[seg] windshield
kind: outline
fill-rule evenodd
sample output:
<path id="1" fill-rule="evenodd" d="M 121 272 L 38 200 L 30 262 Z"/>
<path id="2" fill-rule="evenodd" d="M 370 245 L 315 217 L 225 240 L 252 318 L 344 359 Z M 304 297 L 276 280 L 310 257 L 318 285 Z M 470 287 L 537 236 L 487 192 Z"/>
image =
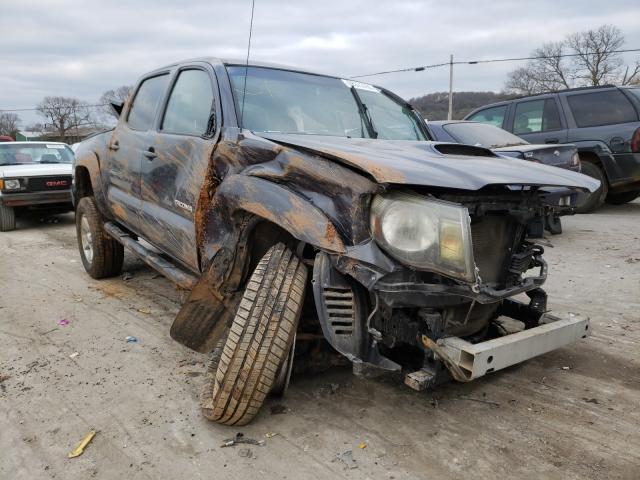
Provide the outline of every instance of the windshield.
<path id="1" fill-rule="evenodd" d="M 48 144 L 18 143 L 4 144 L 0 143 L 0 165 L 42 164 L 72 163 L 73 158 L 73 154 L 69 147 L 63 144 Z"/>
<path id="2" fill-rule="evenodd" d="M 526 141 L 496 126 L 482 123 L 468 122 L 446 124 L 442 128 L 457 141 L 461 143 L 489 148 L 495 148 L 529 144 Z"/>
<path id="3" fill-rule="evenodd" d="M 396 101 L 371 85 L 324 76 L 258 67 L 247 67 L 246 92 L 243 105 L 243 92 L 245 80 L 245 66 L 228 66 L 228 70 L 233 88 L 237 110 L 242 120 L 242 126 L 255 132 L 290 133 L 362 138 L 374 138 L 394 140 L 426 140 L 417 117 L 410 108 Z"/>

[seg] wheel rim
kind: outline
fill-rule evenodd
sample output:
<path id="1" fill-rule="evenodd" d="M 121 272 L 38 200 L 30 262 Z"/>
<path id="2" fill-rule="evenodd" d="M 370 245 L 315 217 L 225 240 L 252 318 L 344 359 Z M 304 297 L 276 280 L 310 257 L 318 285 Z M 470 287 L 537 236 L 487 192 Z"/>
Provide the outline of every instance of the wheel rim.
<path id="1" fill-rule="evenodd" d="M 84 256 L 88 263 L 92 263 L 93 255 L 92 235 L 88 220 L 84 214 L 81 219 L 81 230 L 80 234 L 81 239 L 81 243 Z"/>

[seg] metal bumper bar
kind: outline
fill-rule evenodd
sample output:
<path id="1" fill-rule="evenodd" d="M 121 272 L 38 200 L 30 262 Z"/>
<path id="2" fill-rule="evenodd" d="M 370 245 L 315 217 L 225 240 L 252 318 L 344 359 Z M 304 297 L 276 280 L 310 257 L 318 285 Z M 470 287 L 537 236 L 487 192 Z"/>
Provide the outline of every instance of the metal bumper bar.
<path id="1" fill-rule="evenodd" d="M 468 381 L 522 362 L 571 343 L 590 334 L 590 326 L 589 319 L 577 315 L 569 314 L 565 317 L 561 318 L 545 313 L 540 319 L 539 326 L 480 343 L 472 344 L 458 337 L 449 337 L 438 340 L 437 347 L 433 349 L 442 359 L 451 371 L 453 367 L 454 378 L 463 381 Z"/>

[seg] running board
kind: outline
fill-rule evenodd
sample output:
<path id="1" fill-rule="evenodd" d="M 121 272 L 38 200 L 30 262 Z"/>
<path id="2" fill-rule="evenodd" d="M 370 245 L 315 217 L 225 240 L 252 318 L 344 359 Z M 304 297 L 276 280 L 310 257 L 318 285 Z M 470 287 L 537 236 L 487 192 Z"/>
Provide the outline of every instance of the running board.
<path id="1" fill-rule="evenodd" d="M 182 288 L 191 290 L 197 284 L 198 278 L 173 264 L 156 253 L 148 249 L 139 242 L 133 238 L 127 233 L 111 222 L 104 223 L 104 230 L 111 236 L 131 252 L 147 264 Z"/>
<path id="2" fill-rule="evenodd" d="M 449 337 L 438 340 L 436 348 L 442 353 L 441 357 L 446 356 L 448 361 L 454 364 L 454 369 L 462 376 L 461 381 L 468 381 L 522 362 L 562 347 L 590 335 L 590 326 L 589 319 L 569 313 L 564 319 L 549 314 L 545 314 L 540 317 L 539 326 L 494 339 L 474 344 L 457 337 Z"/>

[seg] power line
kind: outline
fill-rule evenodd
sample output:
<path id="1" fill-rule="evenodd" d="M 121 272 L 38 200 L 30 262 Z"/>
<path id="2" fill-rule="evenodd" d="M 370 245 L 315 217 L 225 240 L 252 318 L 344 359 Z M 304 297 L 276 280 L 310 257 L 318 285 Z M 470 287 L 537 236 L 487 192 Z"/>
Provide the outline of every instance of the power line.
<path id="1" fill-rule="evenodd" d="M 380 75 L 413 71 L 417 72 L 445 66 L 458 65 L 470 65 L 488 63 L 510 62 L 514 61 L 537 60 L 552 58 L 560 58 L 599 54 L 627 53 L 634 52 L 640 52 L 640 47 L 633 49 L 625 49 L 600 52 L 589 52 L 569 54 L 506 58 L 463 61 L 446 62 L 422 66 L 383 71 L 367 74 L 352 76 L 348 78 L 361 78 Z M 36 111 L 40 109 L 36 108 L 0 108 L 0 112 Z M 93 108 L 106 106 L 110 104 L 97 104 L 93 105 L 82 105 L 77 108 Z"/>
<path id="2" fill-rule="evenodd" d="M 446 62 L 416 67 L 412 67 L 385 71 L 349 77 L 350 78 L 360 78 L 400 72 L 418 71 L 452 65 L 470 65 L 486 63 L 511 62 L 513 61 L 536 60 L 555 58 L 574 57 L 587 55 L 602 54 L 624 53 L 633 52 L 640 52 L 640 48 L 630 49 L 616 50 L 601 52 L 589 52 L 568 54 L 522 57 L 513 58 L 491 59 L 464 61 Z"/>
<path id="3" fill-rule="evenodd" d="M 0 108 L 0 112 L 11 112 L 30 111 L 34 111 L 41 110 L 38 108 Z M 77 109 L 86 108 L 90 108 L 107 106 L 110 104 L 97 104 L 93 105 L 79 105 L 76 107 Z M 46 110 L 50 108 L 46 107 L 43 109 Z"/>

